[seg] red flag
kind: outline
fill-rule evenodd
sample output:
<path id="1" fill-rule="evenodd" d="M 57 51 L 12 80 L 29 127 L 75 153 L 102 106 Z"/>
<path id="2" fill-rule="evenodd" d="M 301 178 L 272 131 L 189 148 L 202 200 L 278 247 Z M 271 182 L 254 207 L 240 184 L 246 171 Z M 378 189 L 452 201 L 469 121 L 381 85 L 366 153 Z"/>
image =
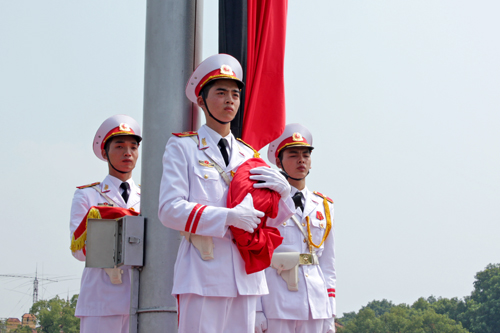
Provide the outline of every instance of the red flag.
<path id="1" fill-rule="evenodd" d="M 234 207 L 240 203 L 248 193 L 252 194 L 255 209 L 264 212 L 265 216 L 261 218 L 261 222 L 252 234 L 230 225 L 234 241 L 245 263 L 245 269 L 248 275 L 265 269 L 270 266 L 271 260 L 275 249 L 281 244 L 283 239 L 280 234 L 277 228 L 268 227 L 266 223 L 268 217 L 275 218 L 278 213 L 280 196 L 277 192 L 264 188 L 254 188 L 253 184 L 257 182 L 249 179 L 251 169 L 261 166 L 268 166 L 261 158 L 251 158 L 241 165 L 234 176 L 229 188 L 227 200 L 227 207 L 230 208 Z"/>
<path id="2" fill-rule="evenodd" d="M 284 129 L 286 120 L 284 82 L 284 64 L 286 29 L 287 8 L 288 0 L 248 0 L 247 5 L 248 20 L 247 25 L 247 45 L 246 92 L 242 135 L 242 139 L 258 150 L 266 145 L 281 135 Z"/>

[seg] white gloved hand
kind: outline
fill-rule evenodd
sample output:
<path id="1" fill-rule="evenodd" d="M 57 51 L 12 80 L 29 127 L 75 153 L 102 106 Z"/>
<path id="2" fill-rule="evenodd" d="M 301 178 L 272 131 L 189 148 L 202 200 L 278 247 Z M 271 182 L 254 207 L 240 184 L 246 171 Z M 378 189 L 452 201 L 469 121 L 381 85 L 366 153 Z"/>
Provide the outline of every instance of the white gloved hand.
<path id="1" fill-rule="evenodd" d="M 335 318 L 333 317 L 331 318 L 325 319 L 324 328 L 328 329 L 324 332 L 326 333 L 335 333 Z"/>
<path id="2" fill-rule="evenodd" d="M 252 180 L 263 181 L 263 183 L 255 183 L 253 188 L 267 188 L 275 191 L 279 193 L 284 200 L 290 195 L 291 189 L 290 185 L 284 176 L 277 170 L 262 166 L 251 169 L 249 173 L 254 174 L 248 178 Z"/>
<path id="3" fill-rule="evenodd" d="M 256 312 L 255 323 L 255 333 L 262 333 L 267 331 L 267 319 L 262 311 L 258 311 Z"/>
<path id="4" fill-rule="evenodd" d="M 252 195 L 248 193 L 240 204 L 229 210 L 226 221 L 226 225 L 233 226 L 248 232 L 251 234 L 261 221 L 260 218 L 265 215 L 263 212 L 259 211 L 254 208 Z"/>

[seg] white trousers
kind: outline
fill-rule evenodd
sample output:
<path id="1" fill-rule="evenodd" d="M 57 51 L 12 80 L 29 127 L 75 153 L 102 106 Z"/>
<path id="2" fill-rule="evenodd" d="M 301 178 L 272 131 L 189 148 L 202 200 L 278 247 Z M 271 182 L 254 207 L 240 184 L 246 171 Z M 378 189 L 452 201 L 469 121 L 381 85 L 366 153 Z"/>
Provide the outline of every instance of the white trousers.
<path id="1" fill-rule="evenodd" d="M 129 333 L 129 315 L 117 315 L 113 316 L 88 316 L 80 317 L 80 333 Z"/>
<path id="2" fill-rule="evenodd" d="M 255 333 L 255 313 L 256 303 L 260 296 L 249 295 L 239 295 L 236 297 L 216 297 L 202 296 L 194 294 L 182 294 L 177 297 L 178 303 L 178 314 L 179 326 L 178 333 Z"/>
<path id="3" fill-rule="evenodd" d="M 327 331 L 328 327 L 324 327 L 325 319 L 312 319 L 307 320 L 295 320 L 273 319 L 268 319 L 268 328 L 266 333 L 321 333 Z"/>

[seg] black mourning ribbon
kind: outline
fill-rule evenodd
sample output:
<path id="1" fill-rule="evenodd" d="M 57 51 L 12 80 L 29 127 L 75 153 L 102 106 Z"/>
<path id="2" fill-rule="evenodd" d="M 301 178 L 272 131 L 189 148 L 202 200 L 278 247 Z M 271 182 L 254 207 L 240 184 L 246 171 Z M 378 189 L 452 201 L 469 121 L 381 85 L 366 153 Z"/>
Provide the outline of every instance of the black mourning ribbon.
<path id="1" fill-rule="evenodd" d="M 126 204 L 128 202 L 129 196 L 129 191 L 130 185 L 126 182 L 122 182 L 120 186 L 121 189 L 123 189 L 122 197 Z"/>
<path id="2" fill-rule="evenodd" d="M 226 139 L 225 138 L 221 138 L 218 144 L 220 150 L 225 162 L 226 166 L 229 164 L 229 158 L 228 153 L 226 148 L 228 145 L 228 143 Z"/>

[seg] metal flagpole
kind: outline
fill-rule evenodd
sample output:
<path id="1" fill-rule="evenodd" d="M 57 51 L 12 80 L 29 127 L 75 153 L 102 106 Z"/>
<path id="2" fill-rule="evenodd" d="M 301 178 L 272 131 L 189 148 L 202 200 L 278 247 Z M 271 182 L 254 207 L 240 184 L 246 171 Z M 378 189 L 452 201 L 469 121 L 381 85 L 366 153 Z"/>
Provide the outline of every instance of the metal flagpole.
<path id="1" fill-rule="evenodd" d="M 164 227 L 158 219 L 158 200 L 160 183 L 162 172 L 162 158 L 166 143 L 172 132 L 188 131 L 198 127 L 198 109 L 185 97 L 184 90 L 189 76 L 200 61 L 202 29 L 202 0 L 147 0 L 145 64 L 142 160 L 142 175 L 141 214 L 146 218 L 144 267 L 142 271 L 133 270 L 131 303 L 130 332 L 177 332 L 176 300 L 171 295 L 173 280 L 173 269 L 180 240 L 179 232 Z"/>

